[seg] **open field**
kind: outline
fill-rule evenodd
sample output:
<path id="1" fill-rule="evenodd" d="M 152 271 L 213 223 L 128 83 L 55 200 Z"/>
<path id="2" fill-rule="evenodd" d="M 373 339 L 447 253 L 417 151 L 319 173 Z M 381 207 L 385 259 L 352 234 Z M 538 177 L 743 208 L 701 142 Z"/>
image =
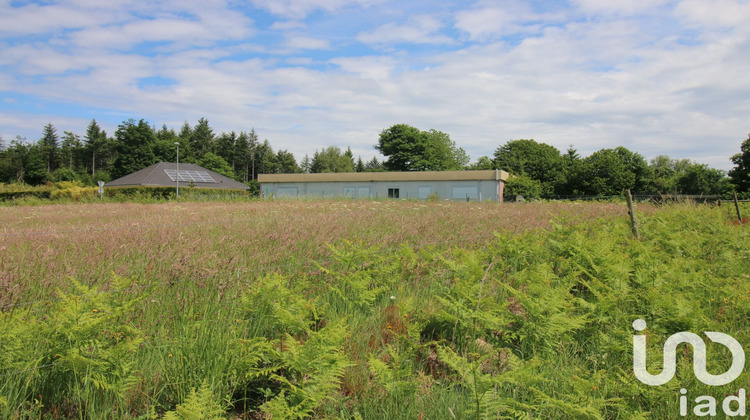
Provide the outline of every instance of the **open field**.
<path id="1" fill-rule="evenodd" d="M 138 278 L 147 282 L 212 281 L 242 283 L 274 270 L 292 273 L 314 262 L 331 257 L 327 246 L 341 240 L 360 241 L 367 246 L 395 249 L 404 243 L 417 248 L 428 246 L 441 248 L 482 245 L 495 238 L 495 233 L 520 232 L 547 227 L 552 218 L 561 217 L 570 222 L 593 218 L 623 216 L 623 206 L 614 204 L 588 205 L 579 204 L 499 205 L 488 203 L 427 203 L 384 201 L 283 201 L 277 202 L 221 203 L 117 204 L 97 204 L 13 207 L 3 209 L 3 222 L 0 226 L 0 306 L 28 300 L 42 299 L 70 277 L 89 285 L 106 283 L 114 272 L 122 276 Z"/>
<path id="2" fill-rule="evenodd" d="M 632 321 L 638 317 L 648 320 L 650 361 L 659 360 L 663 339 L 676 331 L 723 331 L 750 346 L 750 333 L 744 328 L 750 312 L 750 256 L 747 227 L 733 224 L 729 206 L 638 206 L 643 240 L 631 239 L 625 204 L 561 203 L 516 204 L 436 203 L 385 201 L 287 201 L 235 203 L 99 204 L 2 208 L 0 245 L 0 417 L 91 418 L 452 418 L 589 418 L 676 417 L 680 386 L 692 395 L 734 393 L 750 379 L 744 372 L 735 383 L 714 389 L 698 383 L 692 375 L 689 355 L 680 358 L 677 378 L 663 387 L 644 386 L 632 375 Z M 726 371 L 727 354 L 711 353 L 710 371 Z"/>

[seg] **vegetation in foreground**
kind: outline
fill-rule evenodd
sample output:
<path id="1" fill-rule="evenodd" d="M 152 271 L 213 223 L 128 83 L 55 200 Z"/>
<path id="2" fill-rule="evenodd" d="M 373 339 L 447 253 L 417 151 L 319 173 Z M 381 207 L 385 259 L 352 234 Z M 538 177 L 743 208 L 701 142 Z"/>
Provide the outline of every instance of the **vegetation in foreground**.
<path id="1" fill-rule="evenodd" d="M 79 249 L 102 249 L 95 263 L 62 259 L 53 271 L 80 270 L 79 280 L 55 281 L 56 293 L 44 300 L 32 273 L 16 265 L 20 259 L 41 262 L 56 252 L 28 234 L 33 229 L 51 231 L 39 217 L 13 219 L 17 226 L 7 228 L 2 260 L 15 262 L 0 266 L 4 282 L 24 280 L 14 304 L 4 304 L 0 326 L 0 413 L 3 418 L 43 417 L 48 418 L 305 418 L 677 418 L 680 387 L 690 396 L 711 395 L 720 400 L 748 383 L 747 373 L 726 387 L 705 387 L 694 378 L 690 351 L 679 352 L 677 376 L 663 387 L 649 387 L 638 382 L 632 372 L 632 321 L 638 317 L 648 321 L 650 371 L 657 371 L 664 339 L 677 331 L 721 331 L 748 345 L 750 339 L 745 327 L 750 297 L 748 227 L 731 222 L 730 209 L 676 205 L 640 214 L 642 241 L 633 240 L 626 217 L 580 218 L 584 211 L 604 206 L 585 205 L 565 209 L 545 207 L 548 222 L 531 229 L 499 229 L 497 237 L 460 241 L 464 234 L 452 232 L 456 241 L 439 240 L 448 228 L 440 225 L 413 238 L 435 235 L 436 242 L 419 244 L 403 237 L 402 246 L 391 246 L 383 231 L 329 239 L 328 258 L 316 257 L 313 266 L 298 262 L 240 273 L 219 264 L 198 264 L 171 278 L 119 267 L 107 280 L 91 277 L 84 265 L 107 265 L 103 243 L 81 241 Z M 424 216 L 422 208 L 390 206 L 391 217 L 404 227 Z M 134 228 L 126 241 L 157 249 L 171 246 Z M 224 229 L 204 237 L 204 241 L 223 243 L 254 232 Z M 710 350 L 709 372 L 722 372 L 729 366 L 728 354 Z M 513 209 L 528 209 L 532 226 L 535 206 L 494 206 L 513 220 Z M 51 244 L 80 238 L 59 231 L 43 237 Z M 342 211 L 328 227 L 364 220 Z M 186 252 L 184 245 L 201 241 L 195 235 L 158 257 Z M 275 238 L 276 252 L 287 255 L 284 246 L 299 242 Z M 197 224 L 178 232 L 184 234 L 217 227 Z M 352 233 L 363 226 L 348 226 L 338 233 Z M 84 223 L 69 214 L 68 224 Z M 20 304 L 31 296 L 36 303 Z M 237 247 L 236 254 L 253 251 Z"/>

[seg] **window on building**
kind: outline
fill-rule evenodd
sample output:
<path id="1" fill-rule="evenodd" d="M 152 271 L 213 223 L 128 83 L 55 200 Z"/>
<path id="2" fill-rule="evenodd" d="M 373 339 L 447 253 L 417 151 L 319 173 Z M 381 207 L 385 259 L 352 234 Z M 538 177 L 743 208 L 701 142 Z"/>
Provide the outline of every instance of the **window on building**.
<path id="1" fill-rule="evenodd" d="M 388 188 L 388 198 L 394 198 L 398 199 L 399 197 L 399 188 Z"/>

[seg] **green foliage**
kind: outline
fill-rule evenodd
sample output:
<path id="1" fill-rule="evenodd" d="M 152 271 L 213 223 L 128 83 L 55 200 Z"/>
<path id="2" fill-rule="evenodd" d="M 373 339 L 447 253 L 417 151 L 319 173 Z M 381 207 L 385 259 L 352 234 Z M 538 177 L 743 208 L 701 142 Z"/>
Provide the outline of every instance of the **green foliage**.
<path id="1" fill-rule="evenodd" d="M 127 293 L 115 294 L 102 293 L 97 289 L 83 285 L 71 279 L 71 292 L 57 291 L 58 299 L 42 314 L 32 312 L 3 314 L 0 347 L 0 370 L 6 372 L 14 370 L 31 373 L 23 377 L 10 379 L 0 385 L 3 393 L 12 392 L 6 404 L 11 412 L 38 397 L 48 407 L 69 410 L 71 414 L 95 418 L 108 413 L 109 407 L 122 404 L 126 393 L 136 382 L 136 365 L 134 357 L 143 333 L 129 323 L 129 316 L 144 296 L 133 296 Z M 111 285 L 116 291 L 132 289 L 136 282 L 113 275 Z"/>
<path id="2" fill-rule="evenodd" d="M 132 173 L 155 163 L 155 157 L 151 148 L 156 139 L 155 134 L 147 122 L 142 119 L 136 123 L 133 119 L 126 121 L 119 125 L 115 135 L 117 141 L 117 145 L 116 149 L 117 155 L 115 159 L 112 175 L 116 178 Z"/>
<path id="3" fill-rule="evenodd" d="M 65 168 L 59 168 L 52 173 L 52 179 L 54 182 L 67 181 L 74 181 L 78 179 L 78 174 L 71 169 Z"/>
<path id="4" fill-rule="evenodd" d="M 177 406 L 176 410 L 165 413 L 164 420 L 218 420 L 224 418 L 225 409 L 221 404 L 217 402 L 212 391 L 205 381 L 198 390 L 192 389 L 185 402 Z"/>
<path id="5" fill-rule="evenodd" d="M 276 161 L 278 165 L 278 173 L 299 173 L 302 171 L 297 164 L 293 154 L 285 150 L 279 150 L 276 155 Z"/>
<path id="6" fill-rule="evenodd" d="M 311 301 L 302 297 L 303 290 L 295 290 L 288 287 L 289 281 L 283 276 L 276 274 L 270 274 L 261 279 L 253 285 L 242 295 L 242 302 L 244 309 L 244 317 L 252 328 L 250 332 L 250 337 L 271 337 L 280 338 L 282 334 L 302 335 L 312 328 L 318 318 L 315 307 Z"/>
<path id="7" fill-rule="evenodd" d="M 48 163 L 45 159 L 44 153 L 40 147 L 36 145 L 32 145 L 26 149 L 26 153 L 23 157 L 23 162 L 22 179 L 23 181 L 32 185 L 39 185 L 45 183 L 49 178 L 49 172 L 46 167 Z"/>
<path id="8" fill-rule="evenodd" d="M 731 157 L 731 161 L 735 166 L 730 170 L 728 174 L 738 191 L 743 192 L 750 192 L 750 133 L 747 139 L 742 142 L 740 148 L 740 152 Z"/>
<path id="9" fill-rule="evenodd" d="M 174 199 L 175 193 L 175 188 L 169 187 L 117 187 L 115 188 L 105 188 L 105 197 L 113 199 L 117 201 L 134 200 L 161 200 Z M 194 188 L 180 186 L 180 199 L 193 199 L 203 197 L 247 197 L 250 195 L 245 191 L 203 188 Z"/>
<path id="10" fill-rule="evenodd" d="M 680 193 L 697 195 L 701 194 L 722 195 L 726 195 L 732 191 L 732 187 L 723 170 L 713 169 L 704 164 L 691 164 L 677 180 L 676 185 L 677 189 Z"/>
<path id="11" fill-rule="evenodd" d="M 75 201 L 92 201 L 99 197 L 98 188 L 92 187 L 82 187 L 78 185 L 72 185 L 66 188 L 57 189 L 50 192 L 49 199 L 69 199 Z"/>
<path id="12" fill-rule="evenodd" d="M 502 394 L 504 385 L 515 387 L 521 385 L 521 379 L 526 380 L 525 387 L 535 378 L 527 377 L 525 370 L 520 367 L 521 362 L 505 351 L 495 352 L 489 344 L 479 341 L 478 352 L 474 352 L 462 357 L 449 347 L 438 346 L 437 354 L 441 362 L 456 375 L 449 381 L 454 385 L 461 385 L 467 387 L 471 401 L 471 418 L 488 419 L 499 418 L 503 416 L 518 416 L 527 417 L 530 411 L 538 411 L 540 407 L 519 401 L 510 396 Z"/>
<path id="13" fill-rule="evenodd" d="M 89 124 L 86 130 L 85 141 L 85 149 L 88 165 L 88 157 L 92 158 L 89 167 L 93 178 L 99 169 L 106 167 L 113 150 L 113 145 L 108 140 L 106 132 L 100 128 L 96 120 L 92 120 Z"/>
<path id="14" fill-rule="evenodd" d="M 380 133 L 378 145 L 374 147 L 388 158 L 384 163 L 385 169 L 393 171 L 425 171 L 460 170 L 469 164 L 469 159 L 464 150 L 457 147 L 447 134 L 437 130 L 421 131 L 414 127 L 404 124 L 397 124 L 384 130 Z"/>
<path id="15" fill-rule="evenodd" d="M 214 138 L 213 130 L 210 127 L 207 119 L 202 117 L 199 120 L 197 125 L 192 130 L 190 137 L 190 148 L 191 156 L 195 159 L 199 159 L 207 153 L 208 153 L 213 142 Z"/>
<path id="16" fill-rule="evenodd" d="M 385 169 L 382 162 L 381 162 L 374 156 L 371 160 L 366 163 L 364 168 L 364 172 L 377 172 L 384 171 Z"/>
<path id="17" fill-rule="evenodd" d="M 530 191 L 525 194 L 521 192 L 511 195 L 514 197 L 518 194 L 533 198 L 540 197 L 552 197 L 559 186 L 565 182 L 564 161 L 558 149 L 544 143 L 539 143 L 534 140 L 521 139 L 510 141 L 496 150 L 494 156 L 494 167 L 504 170 L 514 175 L 523 177 L 538 184 L 538 192 Z M 531 182 L 527 181 L 523 184 L 531 187 Z"/>
<path id="18" fill-rule="evenodd" d="M 602 149 L 583 159 L 574 171 L 572 183 L 574 194 L 607 196 L 618 195 L 627 189 L 638 192 L 651 192 L 653 173 L 645 160 L 640 154 L 632 152 L 622 146 L 614 149 Z"/>
<path id="19" fill-rule="evenodd" d="M 53 190 L 49 187 L 33 187 L 25 185 L 23 189 L 15 188 L 7 188 L 4 184 L 0 190 L 0 202 L 5 201 L 11 201 L 30 197 L 42 199 L 49 199 Z M 9 184 L 12 185 L 19 185 L 17 184 Z"/>
<path id="20" fill-rule="evenodd" d="M 310 168 L 310 172 L 315 173 L 326 173 L 349 172 L 354 172 L 354 163 L 351 157 L 342 152 L 341 149 L 335 146 L 325 147 L 321 152 L 316 151 L 313 156 Z"/>
<path id="21" fill-rule="evenodd" d="M 524 175 L 513 175 L 506 181 L 503 194 L 506 201 L 514 201 L 518 195 L 522 196 L 525 199 L 539 199 L 543 194 L 542 192 L 543 188 L 541 181 L 536 180 Z"/>
<path id="22" fill-rule="evenodd" d="M 198 162 L 198 166 L 199 165 L 205 168 L 213 171 L 230 178 L 235 178 L 235 174 L 233 168 L 222 158 L 210 152 L 206 152 L 203 156 Z"/>
<path id="23" fill-rule="evenodd" d="M 354 312 L 369 313 L 377 301 L 383 301 L 392 293 L 395 280 L 393 262 L 383 258 L 377 253 L 375 247 L 366 247 L 361 244 L 344 241 L 340 247 L 329 246 L 333 257 L 337 262 L 336 269 L 331 269 L 316 262 L 316 266 L 322 275 L 326 292 L 322 305 L 326 312 L 332 312 L 338 315 Z"/>
<path id="24" fill-rule="evenodd" d="M 677 378 L 661 388 L 641 384 L 632 373 L 632 319 L 648 320 L 648 357 L 657 371 L 665 338 L 678 331 L 722 331 L 745 343 L 750 341 L 745 322 L 750 315 L 750 279 L 747 274 L 747 228 L 732 223 L 727 207 L 698 207 L 685 204 L 659 208 L 637 207 L 643 239 L 633 239 L 625 215 L 578 222 L 579 204 L 545 228 L 525 233 L 500 233 L 495 240 L 462 247 L 386 248 L 363 242 L 340 241 L 330 247 L 330 257 L 315 264 L 275 268 L 255 277 L 221 269 L 208 257 L 199 262 L 201 275 L 190 276 L 181 271 L 190 261 L 177 260 L 169 280 L 140 285 L 117 276 L 107 286 L 91 287 L 73 282 L 54 299 L 0 312 L 0 417 L 140 418 L 166 411 L 165 418 L 219 418 L 224 416 L 260 418 L 575 418 L 588 419 L 676 417 L 679 389 L 685 387 L 691 395 L 725 396 L 748 380 L 748 373 L 727 387 L 704 387 L 693 378 L 691 352 L 679 352 Z M 712 350 L 708 370 L 719 373 L 727 365 L 730 355 Z M 153 294 L 143 300 L 141 286 Z"/>
<path id="25" fill-rule="evenodd" d="M 38 143 L 38 147 L 41 155 L 46 166 L 46 172 L 52 172 L 58 168 L 60 163 L 60 151 L 59 138 L 57 134 L 56 129 L 50 122 L 43 128 L 43 136 Z"/>
<path id="26" fill-rule="evenodd" d="M 344 324 L 338 325 L 330 325 L 318 331 L 311 331 L 304 340 L 299 340 L 287 334 L 284 340 L 280 351 L 274 351 L 273 360 L 283 374 L 275 373 L 270 375 L 270 379 L 281 384 L 282 391 L 259 408 L 272 418 L 309 418 L 317 408 L 327 400 L 333 398 L 332 394 L 337 388 L 345 369 L 350 365 L 343 351 L 343 344 L 347 334 Z"/>
<path id="27" fill-rule="evenodd" d="M 699 164 L 686 159 L 677 160 L 661 155 L 651 160 L 650 167 L 653 173 L 652 187 L 655 192 L 696 195 L 728 195 L 732 190 L 732 184 L 723 171 L 711 168 L 704 164 Z"/>
<path id="28" fill-rule="evenodd" d="M 487 156 L 480 156 L 475 163 L 471 164 L 468 168 L 470 170 L 489 170 L 496 169 L 494 161 Z"/>

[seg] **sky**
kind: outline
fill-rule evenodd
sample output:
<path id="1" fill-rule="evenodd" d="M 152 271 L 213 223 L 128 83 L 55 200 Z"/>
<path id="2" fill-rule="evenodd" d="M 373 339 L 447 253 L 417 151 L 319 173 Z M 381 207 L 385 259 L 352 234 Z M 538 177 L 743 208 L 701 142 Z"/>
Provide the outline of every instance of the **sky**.
<path id="1" fill-rule="evenodd" d="M 7 143 L 19 136 L 36 142 L 47 123 L 82 136 L 93 118 L 111 135 L 123 121 L 144 119 L 159 129 L 163 124 L 178 131 L 185 121 L 192 125 L 206 117 L 215 133 L 254 130 L 275 148 L 291 151 L 298 160 L 328 146 L 349 147 L 366 161 L 375 155 L 379 132 L 397 123 L 444 131 L 475 160 L 514 139 L 534 139 L 565 151 L 571 144 L 582 157 L 604 148 L 623 146 L 649 159 L 659 155 L 692 160 L 725 170 L 732 168 L 731 160 L 750 130 L 750 0 L 538 0 L 534 1 L 388 0 L 106 0 L 0 1 L 0 136 Z"/>

